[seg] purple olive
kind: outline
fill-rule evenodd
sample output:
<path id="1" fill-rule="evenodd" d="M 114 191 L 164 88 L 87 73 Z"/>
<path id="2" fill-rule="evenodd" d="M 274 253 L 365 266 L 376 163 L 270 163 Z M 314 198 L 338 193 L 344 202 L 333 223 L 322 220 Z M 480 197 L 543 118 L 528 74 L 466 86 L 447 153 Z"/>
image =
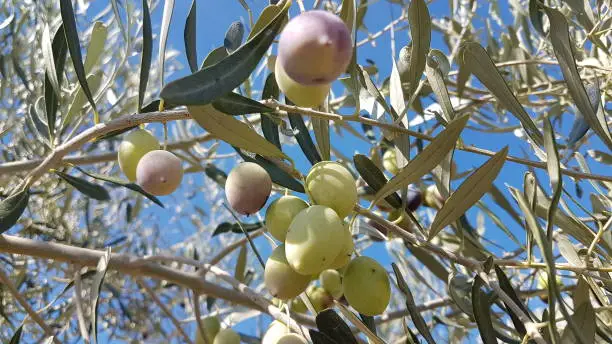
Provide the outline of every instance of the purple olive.
<path id="1" fill-rule="evenodd" d="M 161 196 L 170 194 L 176 190 L 182 181 L 183 171 L 181 164 L 181 160 L 172 153 L 164 150 L 153 150 L 144 155 L 140 160 L 136 169 L 136 181 L 143 189 L 153 195 Z"/>
<path id="2" fill-rule="evenodd" d="M 278 60 L 289 77 L 300 84 L 307 85 L 318 85 L 331 83 L 344 73 L 352 57 L 353 46 L 350 31 L 342 20 L 337 16 L 329 12 L 321 10 L 312 10 L 303 13 L 289 21 L 281 33 L 278 49 Z"/>
<path id="3" fill-rule="evenodd" d="M 266 170 L 256 163 L 248 162 L 243 162 L 236 166 L 228 175 L 225 186 L 225 191 L 227 199 L 231 207 L 237 212 L 244 215 L 249 215 L 257 212 L 264 206 L 271 192 L 272 182 L 270 177 Z"/>

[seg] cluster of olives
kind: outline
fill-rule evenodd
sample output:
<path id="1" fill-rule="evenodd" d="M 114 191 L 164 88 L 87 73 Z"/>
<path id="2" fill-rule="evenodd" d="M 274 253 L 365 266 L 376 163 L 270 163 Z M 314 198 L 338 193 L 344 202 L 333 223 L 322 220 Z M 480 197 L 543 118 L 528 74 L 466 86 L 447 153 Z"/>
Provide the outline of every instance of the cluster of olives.
<path id="1" fill-rule="evenodd" d="M 159 141 L 148 131 L 144 129 L 136 129 L 127 135 L 120 144 L 118 154 L 118 160 L 120 168 L 126 177 L 132 182 L 136 182 L 142 189 L 151 194 L 157 196 L 169 195 L 177 189 L 181 182 L 183 177 L 183 170 L 181 164 L 181 160 L 172 153 L 165 150 L 161 150 Z"/>
<path id="2" fill-rule="evenodd" d="M 221 330 L 221 325 L 219 321 L 216 317 L 207 317 L 201 320 L 202 327 L 202 332 L 198 328 L 196 328 L 196 344 L 240 344 L 241 340 L 239 334 L 230 328 L 228 328 Z M 204 335 L 205 336 L 201 336 L 203 331 Z"/>
<path id="3" fill-rule="evenodd" d="M 331 83 L 346 71 L 352 57 L 353 47 L 350 31 L 342 20 L 338 16 L 323 10 L 310 10 L 302 13 L 288 22 L 280 36 L 278 47 L 278 57 L 275 64 L 275 76 L 278 85 L 288 99 L 300 107 L 316 107 L 323 103 L 331 87 Z"/>

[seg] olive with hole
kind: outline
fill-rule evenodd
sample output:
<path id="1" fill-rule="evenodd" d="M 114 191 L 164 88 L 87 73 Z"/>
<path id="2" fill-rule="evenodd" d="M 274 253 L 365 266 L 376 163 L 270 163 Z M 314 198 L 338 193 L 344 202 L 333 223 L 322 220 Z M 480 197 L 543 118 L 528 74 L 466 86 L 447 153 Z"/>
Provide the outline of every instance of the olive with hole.
<path id="1" fill-rule="evenodd" d="M 282 336 L 277 342 L 277 344 L 308 344 L 304 337 L 301 336 L 293 333 L 292 333 Z"/>
<path id="2" fill-rule="evenodd" d="M 353 259 L 348 265 L 344 273 L 342 282 L 344 295 L 350 306 L 362 314 L 372 316 L 382 314 L 388 306 L 390 298 L 390 281 L 387 273 L 381 265 L 374 259 L 365 256 L 361 256 Z"/>
<path id="3" fill-rule="evenodd" d="M 277 59 L 275 63 L 274 75 L 279 88 L 286 97 L 297 106 L 304 107 L 316 107 L 323 104 L 331 88 L 331 84 L 313 85 L 303 85 L 290 78 L 285 72 Z"/>
<path id="4" fill-rule="evenodd" d="M 118 161 L 120 169 L 131 182 L 136 182 L 136 174 L 137 166 L 142 157 L 147 153 L 154 150 L 158 150 L 160 147 L 159 141 L 148 131 L 144 129 L 136 129 L 125 136 L 118 149 Z"/>
<path id="5" fill-rule="evenodd" d="M 242 162 L 232 169 L 227 177 L 225 185 L 225 193 L 230 206 L 237 212 L 244 215 L 250 215 L 260 210 L 265 204 L 271 192 L 272 182 L 268 172 L 258 164 L 250 162 Z"/>
<path id="6" fill-rule="evenodd" d="M 309 205 L 303 200 L 295 196 L 287 195 L 289 196 L 284 196 L 272 202 L 266 211 L 265 224 L 267 229 L 273 237 L 284 243 L 287 231 L 293 219 L 301 210 L 306 209 Z"/>
<path id="7" fill-rule="evenodd" d="M 302 293 L 307 287 L 311 280 L 311 276 L 302 275 L 294 271 L 290 266 L 285 255 L 285 245 L 280 245 L 274 249 L 271 255 L 266 262 L 264 272 L 264 284 L 272 296 L 282 300 L 287 300 L 295 297 Z"/>
<path id="8" fill-rule="evenodd" d="M 321 161 L 314 165 L 310 170 L 306 178 L 306 191 L 313 204 L 322 205 L 332 208 L 340 218 L 344 218 L 351 213 L 358 200 L 356 184 L 355 179 L 348 169 L 339 163 L 328 161 Z"/>
<path id="9" fill-rule="evenodd" d="M 232 329 L 231 328 L 227 328 L 222 330 L 216 335 L 214 339 L 213 344 L 240 344 L 241 339 L 239 334 Z"/>
<path id="10" fill-rule="evenodd" d="M 164 150 L 154 150 L 147 153 L 143 156 L 138 164 L 136 171 L 136 176 L 137 184 L 150 194 L 157 196 L 161 196 L 168 195 L 175 191 L 180 185 L 183 177 L 183 170 L 181 160 L 172 153 Z"/>
<path id="11" fill-rule="evenodd" d="M 325 290 L 335 299 L 339 299 L 343 296 L 342 285 L 342 278 L 339 272 L 333 269 L 323 270 L 319 276 L 319 280 L 321 287 Z"/>
<path id="12" fill-rule="evenodd" d="M 328 84 L 332 82 L 345 72 L 352 58 L 353 44 L 350 32 L 343 20 L 334 14 L 323 10 L 310 10 L 302 13 L 289 21 L 281 33 L 278 46 L 278 58 L 287 75 L 297 82 L 304 85 L 315 85 Z"/>
<path id="13" fill-rule="evenodd" d="M 286 258 L 291 268 L 300 274 L 311 276 L 319 273 L 329 267 L 344 247 L 344 242 L 343 240 L 345 228 L 341 220 L 331 208 L 319 205 L 314 205 L 299 212 L 292 221 L 286 236 L 285 245 Z"/>
<path id="14" fill-rule="evenodd" d="M 220 331 L 220 321 L 215 317 L 212 316 L 201 319 L 202 329 L 204 333 L 204 338 L 196 324 L 196 344 L 212 344 L 215 337 Z"/>

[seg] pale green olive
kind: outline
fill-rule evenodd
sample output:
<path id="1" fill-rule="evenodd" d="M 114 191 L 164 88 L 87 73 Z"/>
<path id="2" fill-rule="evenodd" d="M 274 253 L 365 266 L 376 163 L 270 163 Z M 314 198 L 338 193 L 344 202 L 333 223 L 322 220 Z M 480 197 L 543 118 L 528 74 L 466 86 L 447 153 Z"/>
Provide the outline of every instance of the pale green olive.
<path id="1" fill-rule="evenodd" d="M 333 262 L 329 267 L 329 269 L 339 269 L 346 266 L 349 262 L 351 257 L 354 250 L 354 244 L 352 236 L 348 223 L 344 227 L 345 229 L 343 233 L 343 241 L 344 245 L 340 252 L 336 257 Z"/>
<path id="2" fill-rule="evenodd" d="M 334 299 L 339 299 L 343 296 L 342 283 L 342 278 L 339 272 L 333 269 L 323 270 L 319 276 L 319 281 L 323 289 L 327 291 Z"/>
<path id="3" fill-rule="evenodd" d="M 305 188 L 313 204 L 323 205 L 331 208 L 337 213 L 340 218 L 343 218 L 350 214 L 357 202 L 357 191 L 355 179 L 348 169 L 339 163 L 328 161 L 322 161 L 313 166 L 307 175 Z"/>
<path id="4" fill-rule="evenodd" d="M 204 332 L 206 340 L 205 341 L 198 327 L 196 327 L 196 344 L 212 344 L 215 337 L 220 330 L 220 323 L 217 317 L 210 316 L 205 318 L 201 320 L 202 328 Z"/>
<path id="5" fill-rule="evenodd" d="M 284 335 L 280 338 L 279 339 L 276 344 L 308 344 L 308 343 L 305 338 L 296 334 L 292 333 Z"/>
<path id="6" fill-rule="evenodd" d="M 275 72 L 274 72 L 278 87 L 288 99 L 292 101 L 296 105 L 302 107 L 316 107 L 322 104 L 326 98 L 331 88 L 331 84 L 309 85 L 303 85 L 298 83 L 289 77 L 281 66 L 281 64 L 277 59 L 275 66 Z"/>
<path id="7" fill-rule="evenodd" d="M 143 129 L 136 129 L 125 136 L 118 149 L 118 161 L 121 170 L 128 179 L 132 182 L 136 182 L 136 172 L 137 166 L 141 158 L 147 153 L 154 150 L 158 150 L 160 147 L 159 141 L 148 131 Z"/>
<path id="8" fill-rule="evenodd" d="M 348 265 L 344 273 L 342 282 L 344 295 L 349 304 L 360 313 L 365 315 L 374 316 L 383 313 L 389 304 L 390 296 L 390 281 L 387 273 L 381 265 L 373 259 L 365 256 L 361 256 L 352 260 Z"/>
<path id="9" fill-rule="evenodd" d="M 296 272 L 292 269 L 287 261 L 285 254 L 285 245 L 281 245 L 274 249 L 271 255 L 266 262 L 264 272 L 264 283 L 271 295 L 279 299 L 284 300 L 290 299 L 295 297 L 302 293 L 311 281 L 311 276 L 302 275 Z"/>
<path id="10" fill-rule="evenodd" d="M 280 198 L 271 203 L 266 212 L 265 221 L 266 227 L 273 237 L 282 242 L 284 242 L 288 228 L 295 216 L 302 210 L 308 207 L 307 203 L 301 199 L 295 196 L 288 195 Z"/>

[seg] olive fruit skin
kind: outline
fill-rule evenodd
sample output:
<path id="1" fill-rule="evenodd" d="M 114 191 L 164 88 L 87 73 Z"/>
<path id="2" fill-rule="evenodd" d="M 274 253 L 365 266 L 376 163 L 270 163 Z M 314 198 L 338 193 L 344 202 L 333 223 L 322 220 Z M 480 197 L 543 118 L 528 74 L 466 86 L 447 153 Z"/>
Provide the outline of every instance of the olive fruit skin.
<path id="1" fill-rule="evenodd" d="M 309 276 L 318 274 L 329 266 L 339 254 L 343 247 L 343 235 L 344 227 L 342 221 L 332 209 L 328 207 L 318 205 L 314 205 L 299 212 L 290 224 L 285 241 L 285 249 L 287 261 L 293 270 L 300 274 Z"/>
<path id="2" fill-rule="evenodd" d="M 183 170 L 181 164 L 181 160 L 172 153 L 164 150 L 154 150 L 145 154 L 139 162 L 136 171 L 136 178 L 137 184 L 141 186 L 144 190 L 155 196 L 161 196 L 168 195 L 175 191 L 179 186 L 183 177 Z"/>
<path id="3" fill-rule="evenodd" d="M 266 212 L 265 223 L 267 229 L 273 237 L 282 242 L 285 241 L 286 234 L 290 224 L 293 219 L 301 210 L 306 209 L 309 205 L 304 201 L 298 197 L 289 195 L 290 196 L 284 196 L 271 203 Z"/>
<path id="4" fill-rule="evenodd" d="M 320 287 L 310 286 L 306 292 L 308 297 L 314 308 L 317 313 L 332 306 L 333 304 L 333 297 L 324 289 Z"/>
<path id="5" fill-rule="evenodd" d="M 315 85 L 328 84 L 332 82 L 345 72 L 352 57 L 353 46 L 350 32 L 341 18 L 329 12 L 321 10 L 313 10 L 302 13 L 290 20 L 281 33 L 278 48 L 278 56 L 283 68 L 292 79 L 303 85 Z"/>
<path id="6" fill-rule="evenodd" d="M 302 107 L 316 107 L 322 104 L 326 98 L 331 88 L 331 84 L 313 85 L 303 85 L 290 78 L 286 73 L 282 67 L 278 58 L 275 64 L 275 71 L 274 73 L 277 84 L 279 88 L 288 99 L 296 105 Z"/>
<path id="7" fill-rule="evenodd" d="M 308 344 L 308 343 L 303 337 L 293 333 L 291 333 L 283 336 L 275 343 L 278 344 Z"/>
<path id="8" fill-rule="evenodd" d="M 343 296 L 342 285 L 342 278 L 339 272 L 333 269 L 323 270 L 319 276 L 319 281 L 323 289 L 327 291 L 334 299 L 339 299 Z"/>
<path id="9" fill-rule="evenodd" d="M 381 265 L 373 259 L 365 256 L 360 256 L 351 261 L 344 272 L 343 281 L 343 290 L 345 298 L 352 307 L 360 313 L 365 315 L 374 316 L 383 313 L 387 307 L 390 299 L 390 282 L 387 273 Z"/>
<path id="10" fill-rule="evenodd" d="M 142 157 L 147 153 L 154 150 L 158 150 L 160 147 L 159 141 L 148 131 L 143 129 L 136 129 L 125 136 L 118 149 L 118 161 L 121 170 L 128 179 L 132 182 L 136 182 L 136 174 L 137 166 Z"/>
<path id="11" fill-rule="evenodd" d="M 303 292 L 311 281 L 311 276 L 302 275 L 294 271 L 290 266 L 285 255 L 285 245 L 280 245 L 274 249 L 271 255 L 266 262 L 264 272 L 264 283 L 266 287 L 273 296 L 282 300 L 287 300 L 295 297 Z"/>
<path id="12" fill-rule="evenodd" d="M 352 234 L 348 224 L 344 225 L 343 240 L 342 238 L 344 244 L 340 252 L 336 257 L 333 262 L 328 268 L 331 269 L 339 269 L 345 266 L 349 263 L 351 257 L 354 250 L 354 243 L 352 238 Z"/>
<path id="13" fill-rule="evenodd" d="M 387 149 L 383 155 L 383 167 L 389 172 L 394 175 L 398 173 L 399 169 L 397 165 L 397 157 L 396 153 L 395 148 L 389 148 L 391 149 Z"/>
<path id="14" fill-rule="evenodd" d="M 313 204 L 323 205 L 331 208 L 337 213 L 340 218 L 343 218 L 350 214 L 358 200 L 357 189 L 355 184 L 355 180 L 349 170 L 339 163 L 328 161 L 321 161 L 313 166 L 307 175 L 305 188 Z"/>
<path id="15" fill-rule="evenodd" d="M 237 212 L 244 215 L 249 215 L 257 212 L 264 206 L 271 192 L 272 182 L 270 177 L 266 170 L 256 163 L 248 162 L 242 162 L 232 169 L 227 178 L 225 185 L 225 191 L 227 199 L 231 207 Z"/>
<path id="16" fill-rule="evenodd" d="M 273 320 L 275 321 L 271 322 L 262 339 L 262 344 L 277 344 L 279 339 L 283 337 L 283 336 L 287 334 L 287 327 L 281 322 L 277 320 Z"/>
<path id="17" fill-rule="evenodd" d="M 212 344 L 215 337 L 220 331 L 220 324 L 219 320 L 215 317 L 210 316 L 205 318 L 201 321 L 204 333 L 205 333 L 206 341 L 202 337 L 201 332 L 200 334 L 199 328 L 196 327 L 196 344 Z"/>
<path id="18" fill-rule="evenodd" d="M 240 344 L 241 339 L 239 335 L 233 330 L 229 328 L 228 328 L 221 330 L 215 337 L 213 344 Z"/>

